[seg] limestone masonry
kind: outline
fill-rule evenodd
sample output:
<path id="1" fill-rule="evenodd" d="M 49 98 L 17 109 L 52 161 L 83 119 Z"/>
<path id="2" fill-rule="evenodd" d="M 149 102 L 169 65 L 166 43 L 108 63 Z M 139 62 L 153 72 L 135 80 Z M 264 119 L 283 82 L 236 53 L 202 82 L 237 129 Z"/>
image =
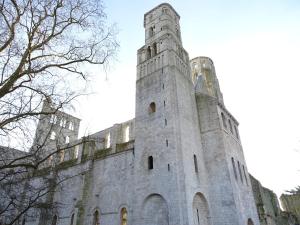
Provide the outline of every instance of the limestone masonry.
<path id="1" fill-rule="evenodd" d="M 64 144 L 81 143 L 66 150 L 49 162 L 49 167 L 58 166 L 56 177 L 75 176 L 62 183 L 62 187 L 45 197 L 45 202 L 57 202 L 61 205 L 50 213 L 42 213 L 38 216 L 26 218 L 26 225 L 42 225 L 46 224 L 59 225 L 203 225 L 260 225 L 250 179 L 238 130 L 238 122 L 225 106 L 213 63 L 209 57 L 197 57 L 191 60 L 182 45 L 180 23 L 180 17 L 170 4 L 163 3 L 151 10 L 144 15 L 145 43 L 137 52 L 136 97 L 136 110 L 134 119 L 91 135 L 87 143 L 77 138 L 80 120 L 62 112 L 55 115 L 41 117 L 37 129 L 35 146 L 43 139 L 45 131 L 52 129 L 51 134 L 47 140 L 49 151 L 59 142 Z M 47 166 L 43 171 L 37 173 L 33 180 L 38 180 L 47 174 Z M 44 107 L 52 107 L 46 101 Z"/>

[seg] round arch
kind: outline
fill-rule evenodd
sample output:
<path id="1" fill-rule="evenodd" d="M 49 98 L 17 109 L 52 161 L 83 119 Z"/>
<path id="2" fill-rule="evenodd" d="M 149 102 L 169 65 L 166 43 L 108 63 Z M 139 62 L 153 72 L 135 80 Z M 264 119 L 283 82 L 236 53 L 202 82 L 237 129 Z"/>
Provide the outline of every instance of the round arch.
<path id="1" fill-rule="evenodd" d="M 202 193 L 198 192 L 199 193 L 196 193 L 193 199 L 193 209 L 194 225 L 210 225 L 210 216 L 208 204 L 206 199 Z"/>
<path id="2" fill-rule="evenodd" d="M 142 224 L 149 225 L 169 225 L 169 214 L 167 202 L 165 200 L 161 195 L 157 194 L 151 194 L 144 200 L 143 207 L 143 213 Z"/>

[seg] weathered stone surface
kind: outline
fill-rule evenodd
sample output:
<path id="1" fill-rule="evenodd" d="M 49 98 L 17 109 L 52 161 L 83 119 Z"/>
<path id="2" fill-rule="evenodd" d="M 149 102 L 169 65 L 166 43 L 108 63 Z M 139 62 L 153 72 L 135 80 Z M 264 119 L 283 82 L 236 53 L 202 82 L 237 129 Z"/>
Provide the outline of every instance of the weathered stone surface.
<path id="1" fill-rule="evenodd" d="M 62 203 L 61 207 L 47 216 L 35 218 L 28 218 L 28 224 L 49 224 L 54 215 L 58 216 L 58 225 L 69 225 L 73 214 L 75 225 L 93 224 L 96 217 L 101 224 L 110 225 L 128 224 L 139 225 L 235 225 L 253 224 L 260 225 L 238 131 L 238 123 L 225 107 L 212 60 L 206 57 L 198 57 L 190 61 L 188 54 L 182 46 L 178 13 L 169 4 L 163 3 L 144 15 L 145 45 L 138 50 L 137 78 L 136 83 L 136 114 L 134 119 L 91 135 L 87 143 L 83 142 L 79 147 L 68 150 L 65 160 L 53 166 L 57 168 L 57 175 L 74 177 L 65 182 L 54 194 L 44 200 Z M 42 119 L 37 132 L 48 128 Z M 79 120 L 74 120 L 75 130 L 72 134 L 77 135 Z M 48 173 L 45 169 L 33 179 Z"/>

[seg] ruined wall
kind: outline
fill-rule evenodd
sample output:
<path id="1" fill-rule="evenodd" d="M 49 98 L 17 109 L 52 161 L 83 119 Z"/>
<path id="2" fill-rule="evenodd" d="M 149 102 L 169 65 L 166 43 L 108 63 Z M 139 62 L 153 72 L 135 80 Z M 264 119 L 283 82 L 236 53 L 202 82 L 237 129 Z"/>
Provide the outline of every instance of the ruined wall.
<path id="1" fill-rule="evenodd" d="M 297 219 L 294 215 L 288 212 L 285 212 L 281 211 L 279 204 L 278 199 L 275 193 L 272 191 L 262 186 L 260 182 L 252 176 L 250 174 L 251 185 L 252 183 L 252 188 L 254 196 L 261 225 L 293 225 L 298 224 Z"/>
<path id="2" fill-rule="evenodd" d="M 285 211 L 293 213 L 297 218 L 300 223 L 300 194 L 295 194 L 287 195 L 289 194 L 284 194 L 280 196 L 280 200 L 282 204 L 282 206 Z"/>
<path id="3" fill-rule="evenodd" d="M 80 143 L 76 146 L 65 150 L 63 159 L 57 154 L 52 165 L 44 168 L 34 173 L 31 182 L 37 182 L 44 177 L 51 177 L 57 181 L 62 179 L 66 179 L 56 188 L 55 192 L 48 193 L 43 200 L 45 205 L 54 205 L 56 206 L 47 211 L 39 209 L 28 212 L 26 221 L 30 224 L 35 225 L 50 224 L 55 216 L 57 216 L 57 224 L 64 225 L 69 225 L 73 217 L 73 225 L 92 224 L 94 217 L 94 213 L 98 210 L 100 217 L 100 223 L 116 225 L 120 224 L 120 210 L 125 207 L 129 215 L 132 210 L 132 192 L 134 148 L 134 119 L 121 124 L 116 124 L 112 127 L 77 141 Z M 107 134 L 111 135 L 110 140 L 107 140 Z M 128 217 L 128 223 L 132 219 Z"/>

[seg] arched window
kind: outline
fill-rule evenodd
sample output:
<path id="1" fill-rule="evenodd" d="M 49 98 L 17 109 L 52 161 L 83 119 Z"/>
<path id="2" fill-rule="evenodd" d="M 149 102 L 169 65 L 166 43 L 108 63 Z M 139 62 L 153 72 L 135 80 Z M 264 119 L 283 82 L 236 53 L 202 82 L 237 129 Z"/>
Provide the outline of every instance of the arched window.
<path id="1" fill-rule="evenodd" d="M 52 115 L 51 114 L 50 123 L 55 124 L 56 124 L 57 120 L 57 116 L 56 115 Z"/>
<path id="2" fill-rule="evenodd" d="M 197 174 L 198 170 L 198 165 L 197 161 L 197 157 L 194 153 L 193 159 L 194 157 L 194 163 L 195 171 Z"/>
<path id="3" fill-rule="evenodd" d="M 236 181 L 237 179 L 237 173 L 235 164 L 234 159 L 232 156 L 231 160 L 234 173 L 235 177 Z"/>
<path id="4" fill-rule="evenodd" d="M 120 219 L 121 221 L 120 225 L 127 225 L 127 212 L 126 208 L 122 208 L 121 211 Z"/>
<path id="5" fill-rule="evenodd" d="M 70 121 L 69 124 L 69 130 L 73 130 L 72 131 L 74 130 L 74 125 L 72 121 Z"/>
<path id="6" fill-rule="evenodd" d="M 67 145 L 70 141 L 69 140 L 69 136 L 66 136 L 65 138 L 65 142 Z"/>
<path id="7" fill-rule="evenodd" d="M 50 135 L 50 139 L 53 140 L 57 139 L 56 138 L 56 134 L 53 130 Z"/>
<path id="8" fill-rule="evenodd" d="M 227 129 L 227 126 L 225 117 L 223 111 L 221 114 L 223 124 L 223 128 Z"/>
<path id="9" fill-rule="evenodd" d="M 149 37 L 151 37 L 155 34 L 154 33 L 155 26 L 151 27 L 149 29 Z"/>
<path id="10" fill-rule="evenodd" d="M 58 219 L 57 215 L 53 215 L 55 216 L 53 217 L 51 225 L 57 225 L 57 221 Z"/>
<path id="11" fill-rule="evenodd" d="M 151 102 L 149 106 L 149 112 L 152 113 L 156 112 L 156 104 L 153 102 Z"/>
<path id="12" fill-rule="evenodd" d="M 153 56 L 157 55 L 158 51 L 157 53 L 157 44 L 155 42 L 153 45 Z"/>
<path id="13" fill-rule="evenodd" d="M 150 59 L 151 57 L 151 48 L 152 47 L 148 46 L 147 51 L 147 59 Z"/>
<path id="14" fill-rule="evenodd" d="M 149 156 L 148 159 L 148 169 L 151 170 L 153 169 L 153 156 Z"/>
<path id="15" fill-rule="evenodd" d="M 129 140 L 129 126 L 126 126 L 124 133 L 124 142 L 128 142 Z"/>
<path id="16" fill-rule="evenodd" d="M 111 144 L 111 142 L 110 133 L 108 133 L 105 139 L 105 146 L 106 148 L 110 148 Z"/>
<path id="17" fill-rule="evenodd" d="M 99 212 L 97 209 L 94 213 L 93 218 L 93 225 L 100 225 L 100 221 L 99 216 L 100 218 L 99 213 Z"/>
<path id="18" fill-rule="evenodd" d="M 228 119 L 229 126 L 231 134 L 232 132 L 233 134 L 233 131 L 232 124 L 230 119 Z"/>
<path id="19" fill-rule="evenodd" d="M 74 212 L 71 216 L 70 225 L 73 225 L 74 221 Z"/>
<path id="20" fill-rule="evenodd" d="M 62 118 L 61 118 L 60 122 L 60 126 L 63 127 L 67 126 L 66 125 L 66 119 Z"/>

